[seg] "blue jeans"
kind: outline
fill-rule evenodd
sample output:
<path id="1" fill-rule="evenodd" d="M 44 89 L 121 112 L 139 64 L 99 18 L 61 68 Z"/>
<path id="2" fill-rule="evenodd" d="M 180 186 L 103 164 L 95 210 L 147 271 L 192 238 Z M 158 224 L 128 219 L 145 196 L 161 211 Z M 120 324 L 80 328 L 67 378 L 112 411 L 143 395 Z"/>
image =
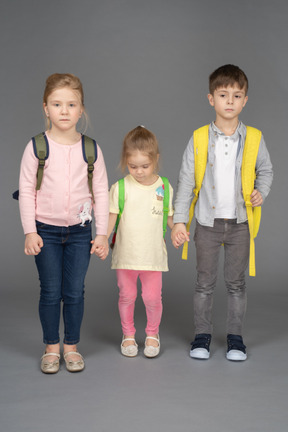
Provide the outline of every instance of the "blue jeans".
<path id="1" fill-rule="evenodd" d="M 217 277 L 219 255 L 223 243 L 224 247 L 224 278 L 228 296 L 227 313 L 227 334 L 231 334 L 242 335 L 243 325 L 247 303 L 245 277 L 245 271 L 247 267 L 249 258 L 249 242 L 250 240 L 248 222 L 237 224 L 236 219 L 215 219 L 213 227 L 202 226 L 196 220 L 196 226 L 194 238 L 196 247 L 197 265 L 197 280 L 194 297 L 194 312 L 195 334 L 206 333 L 211 334 L 213 329 L 212 322 L 212 317 L 213 295 Z"/>
<path id="2" fill-rule="evenodd" d="M 43 331 L 43 342 L 46 344 L 56 344 L 60 342 L 59 333 L 59 329 L 61 306 L 63 300 L 64 343 L 72 345 L 77 344 L 80 338 L 80 329 L 83 316 L 84 306 L 84 281 L 87 271 L 90 259 L 91 239 L 91 224 L 87 224 L 83 227 L 77 225 L 66 227 L 49 225 L 36 221 L 37 231 L 43 240 L 44 245 L 39 254 L 35 258 L 36 263 L 39 275 L 41 291 L 40 290 L 39 313 Z"/>

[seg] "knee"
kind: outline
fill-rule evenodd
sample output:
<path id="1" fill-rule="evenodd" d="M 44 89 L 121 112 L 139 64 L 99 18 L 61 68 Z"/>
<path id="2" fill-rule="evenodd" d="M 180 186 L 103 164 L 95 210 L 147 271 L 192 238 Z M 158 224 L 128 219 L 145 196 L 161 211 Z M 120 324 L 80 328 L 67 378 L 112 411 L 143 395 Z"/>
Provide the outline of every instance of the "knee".
<path id="1" fill-rule="evenodd" d="M 145 305 L 145 306 L 152 307 L 159 307 L 161 304 L 162 306 L 162 296 L 160 291 L 160 293 L 153 290 L 149 291 L 151 292 L 142 292 L 142 298 Z"/>
<path id="2" fill-rule="evenodd" d="M 44 305 L 56 305 L 61 303 L 62 297 L 58 295 L 53 293 L 49 293 L 41 292 L 40 297 L 40 304 Z"/>
<path id="3" fill-rule="evenodd" d="M 200 285 L 199 281 L 198 281 L 195 288 L 195 292 L 198 294 L 205 296 L 212 295 L 214 291 L 214 288 L 215 284 L 213 283 L 201 283 Z"/>
<path id="4" fill-rule="evenodd" d="M 64 293 L 63 298 L 63 303 L 72 305 L 75 304 L 79 304 L 83 303 L 84 299 L 84 290 L 81 292 L 73 293 Z"/>
<path id="5" fill-rule="evenodd" d="M 128 305 L 136 303 L 135 302 L 137 297 L 137 293 L 130 293 L 124 292 L 120 290 L 119 295 L 119 303 Z"/>
<path id="6" fill-rule="evenodd" d="M 235 281 L 225 280 L 226 287 L 229 294 L 238 295 L 244 294 L 246 292 L 246 288 L 245 281 L 241 281 L 239 280 Z"/>

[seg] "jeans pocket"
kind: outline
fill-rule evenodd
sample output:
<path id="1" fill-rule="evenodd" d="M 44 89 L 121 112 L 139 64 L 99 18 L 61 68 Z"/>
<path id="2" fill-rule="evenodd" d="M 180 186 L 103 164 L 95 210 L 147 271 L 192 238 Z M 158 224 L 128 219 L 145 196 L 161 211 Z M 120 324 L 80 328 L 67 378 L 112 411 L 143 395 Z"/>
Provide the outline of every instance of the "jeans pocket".
<path id="1" fill-rule="evenodd" d="M 36 225 L 37 229 L 41 229 L 46 227 L 48 225 L 44 223 L 36 220 L 35 223 L 36 221 Z"/>

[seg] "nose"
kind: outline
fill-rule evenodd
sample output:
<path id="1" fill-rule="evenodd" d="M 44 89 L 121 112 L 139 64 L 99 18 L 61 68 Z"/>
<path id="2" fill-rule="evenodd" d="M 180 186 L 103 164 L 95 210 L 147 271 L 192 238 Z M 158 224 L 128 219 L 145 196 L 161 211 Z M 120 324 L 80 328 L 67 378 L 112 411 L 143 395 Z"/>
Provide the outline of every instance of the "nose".
<path id="1" fill-rule="evenodd" d="M 68 112 L 66 104 L 63 104 L 61 107 L 61 113 L 62 113 L 66 114 Z"/>
<path id="2" fill-rule="evenodd" d="M 229 104 L 233 104 L 233 96 L 232 95 L 228 95 L 228 102 Z"/>

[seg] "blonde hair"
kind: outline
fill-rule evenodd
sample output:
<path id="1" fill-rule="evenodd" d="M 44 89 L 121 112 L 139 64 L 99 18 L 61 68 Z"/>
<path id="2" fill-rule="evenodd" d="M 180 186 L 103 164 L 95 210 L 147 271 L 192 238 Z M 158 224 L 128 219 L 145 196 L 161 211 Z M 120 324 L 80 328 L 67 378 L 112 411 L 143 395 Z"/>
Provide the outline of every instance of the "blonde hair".
<path id="1" fill-rule="evenodd" d="M 54 73 L 47 78 L 44 92 L 43 97 L 43 104 L 47 104 L 48 98 L 54 90 L 63 88 L 68 86 L 72 90 L 78 93 L 79 99 L 83 109 L 83 115 L 85 124 L 84 129 L 86 131 L 89 120 L 88 116 L 85 110 L 84 101 L 84 94 L 82 84 L 79 78 L 73 74 L 65 73 Z M 46 116 L 46 126 L 49 130 L 50 126 L 50 120 Z"/>
<path id="2" fill-rule="evenodd" d="M 141 152 L 146 154 L 154 165 L 154 170 L 158 171 L 159 168 L 158 163 L 158 159 L 159 151 L 158 142 L 156 136 L 150 131 L 143 126 L 137 126 L 136 128 L 127 133 L 127 134 L 124 138 L 122 148 L 122 152 L 119 166 L 123 173 L 127 166 L 127 160 L 131 154 L 135 151 L 139 150 Z"/>

